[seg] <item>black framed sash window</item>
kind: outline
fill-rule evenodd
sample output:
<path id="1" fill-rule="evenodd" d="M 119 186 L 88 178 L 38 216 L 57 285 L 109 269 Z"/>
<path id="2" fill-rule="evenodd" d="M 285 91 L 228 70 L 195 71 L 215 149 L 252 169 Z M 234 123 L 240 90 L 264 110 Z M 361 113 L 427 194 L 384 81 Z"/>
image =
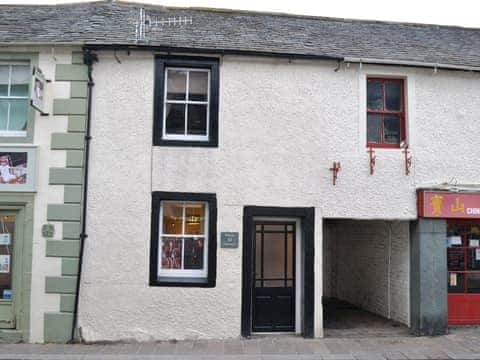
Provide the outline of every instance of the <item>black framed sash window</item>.
<path id="1" fill-rule="evenodd" d="M 217 216 L 216 199 L 214 194 L 154 192 L 152 198 L 152 227 L 151 250 L 150 284 L 155 285 L 180 286 L 200 286 L 211 287 L 215 286 L 216 268 L 216 220 Z"/>
<path id="2" fill-rule="evenodd" d="M 154 140 L 154 145 L 183 146 L 195 146 L 216 147 L 218 143 L 218 106 L 219 80 L 218 59 L 213 58 L 183 57 L 160 56 L 156 58 Z"/>

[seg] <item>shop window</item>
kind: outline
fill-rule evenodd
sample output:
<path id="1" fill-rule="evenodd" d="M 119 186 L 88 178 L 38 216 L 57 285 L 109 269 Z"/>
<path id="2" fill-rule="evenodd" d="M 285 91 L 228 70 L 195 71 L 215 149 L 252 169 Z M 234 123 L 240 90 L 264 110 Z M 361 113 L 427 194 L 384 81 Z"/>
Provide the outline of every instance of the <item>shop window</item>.
<path id="1" fill-rule="evenodd" d="M 29 95 L 30 67 L 28 63 L 16 63 L 12 64 L 0 63 L 0 136 L 5 137 L 25 137 L 27 134 L 27 125 L 29 113 Z"/>
<path id="2" fill-rule="evenodd" d="M 473 221 L 452 220 L 448 223 L 447 232 L 447 242 L 448 246 L 447 250 L 448 270 L 448 293 L 480 293 L 480 223 Z"/>
<path id="3" fill-rule="evenodd" d="M 154 145 L 193 146 L 207 146 L 214 147 L 218 145 L 218 92 L 219 80 L 217 59 L 203 58 L 187 58 L 157 57 L 156 62 L 155 118 L 154 135 Z"/>
<path id="4" fill-rule="evenodd" d="M 214 194 L 203 194 L 154 192 L 152 198 L 152 230 L 151 251 L 150 284 L 164 286 L 196 286 L 211 287 L 215 286 L 216 266 L 216 198 Z"/>
<path id="5" fill-rule="evenodd" d="M 404 79 L 378 78 L 369 77 L 367 80 L 367 147 L 374 147 L 396 148 L 400 147 L 401 142 L 406 140 L 405 114 Z"/>

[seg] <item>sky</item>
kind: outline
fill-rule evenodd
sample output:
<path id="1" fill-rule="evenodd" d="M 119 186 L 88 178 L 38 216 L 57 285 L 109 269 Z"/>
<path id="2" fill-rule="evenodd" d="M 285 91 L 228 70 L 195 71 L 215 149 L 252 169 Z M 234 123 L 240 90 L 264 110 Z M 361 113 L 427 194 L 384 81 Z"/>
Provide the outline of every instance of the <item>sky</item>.
<path id="1" fill-rule="evenodd" d="M 449 25 L 480 28 L 480 0 L 351 0 L 230 0 L 151 0 L 147 1 L 139 0 L 130 0 L 130 2 L 141 2 L 153 4 L 187 7 L 191 6 L 250 10 L 333 17 L 393 21 Z M 84 0 L 0 0 L 0 4 L 54 4 L 70 2 L 87 2 Z"/>

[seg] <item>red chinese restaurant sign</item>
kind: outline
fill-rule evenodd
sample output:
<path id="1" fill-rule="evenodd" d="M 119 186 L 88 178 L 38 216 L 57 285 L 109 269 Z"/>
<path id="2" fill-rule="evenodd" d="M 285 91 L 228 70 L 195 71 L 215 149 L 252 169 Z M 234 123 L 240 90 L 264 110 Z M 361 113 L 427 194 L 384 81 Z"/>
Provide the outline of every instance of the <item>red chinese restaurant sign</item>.
<path id="1" fill-rule="evenodd" d="M 418 191 L 417 195 L 418 217 L 437 218 L 480 218 L 480 193 L 461 193 L 441 191 Z"/>

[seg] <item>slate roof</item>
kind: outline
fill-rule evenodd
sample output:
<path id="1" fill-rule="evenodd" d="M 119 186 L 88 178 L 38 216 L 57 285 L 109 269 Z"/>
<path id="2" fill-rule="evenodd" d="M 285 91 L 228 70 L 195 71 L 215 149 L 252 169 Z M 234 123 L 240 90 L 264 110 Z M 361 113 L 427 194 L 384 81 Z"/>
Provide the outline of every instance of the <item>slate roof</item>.
<path id="1" fill-rule="evenodd" d="M 113 45 L 137 45 L 200 50 L 218 52 L 239 52 L 339 58 L 350 57 L 384 59 L 394 61 L 410 61 L 446 64 L 461 66 L 480 67 L 480 29 L 444 26 L 356 20 L 223 10 L 183 8 L 175 8 L 105 1 L 101 2 L 60 5 L 0 5 L 0 43 L 18 44 L 23 43 L 74 43 L 90 45 L 108 44 Z M 157 20 L 166 20 L 173 17 L 192 18 L 192 23 L 160 26 L 147 30 L 145 42 L 137 42 L 135 22 L 138 18 L 141 6 L 146 10 L 146 14 Z"/>

